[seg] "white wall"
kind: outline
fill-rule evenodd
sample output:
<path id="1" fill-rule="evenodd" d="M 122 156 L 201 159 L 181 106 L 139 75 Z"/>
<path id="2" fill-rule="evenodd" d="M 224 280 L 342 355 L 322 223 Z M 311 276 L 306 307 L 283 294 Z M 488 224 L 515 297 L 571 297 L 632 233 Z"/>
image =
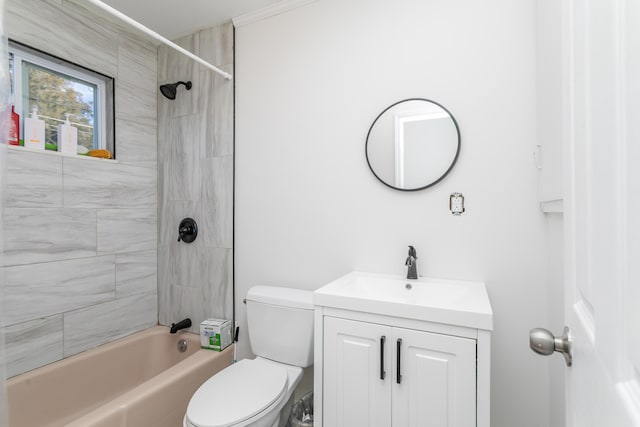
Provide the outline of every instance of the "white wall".
<path id="1" fill-rule="evenodd" d="M 548 425 L 548 364 L 540 363 L 528 347 L 528 329 L 547 323 L 547 279 L 543 217 L 538 208 L 536 174 L 531 154 L 536 141 L 535 21 L 534 0 L 431 0 L 427 1 L 321 0 L 308 6 L 236 29 L 236 157 L 235 256 L 237 317 L 245 327 L 245 306 L 241 302 L 250 286 L 266 283 L 313 290 L 341 275 L 355 269 L 403 274 L 407 244 L 417 247 L 419 274 L 486 281 L 493 307 L 495 326 L 492 349 L 492 427 Z M 461 129 L 462 147 L 457 165 L 441 183 L 424 191 L 408 193 L 394 191 L 380 184 L 367 168 L 364 151 L 366 133 L 377 114 L 393 102 L 412 96 L 437 100 L 453 113 Z M 454 218 L 448 211 L 448 195 L 456 190 L 465 194 L 466 214 Z M 245 328 L 238 355 L 251 355 Z"/>

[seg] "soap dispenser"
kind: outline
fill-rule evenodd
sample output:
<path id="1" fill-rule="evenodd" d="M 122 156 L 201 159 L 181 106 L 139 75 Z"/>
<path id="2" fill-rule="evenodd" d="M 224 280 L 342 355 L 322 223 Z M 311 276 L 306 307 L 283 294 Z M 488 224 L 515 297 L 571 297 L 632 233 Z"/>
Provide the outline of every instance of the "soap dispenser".
<path id="1" fill-rule="evenodd" d="M 30 118 L 24 118 L 24 147 L 29 148 L 43 150 L 45 149 L 45 121 L 38 118 L 38 110 L 37 105 L 33 105 Z"/>
<path id="2" fill-rule="evenodd" d="M 67 113 L 65 123 L 58 126 L 58 141 L 57 148 L 58 152 L 76 155 L 78 146 L 77 141 L 77 136 L 78 128 L 71 126 L 70 118 L 71 114 Z"/>

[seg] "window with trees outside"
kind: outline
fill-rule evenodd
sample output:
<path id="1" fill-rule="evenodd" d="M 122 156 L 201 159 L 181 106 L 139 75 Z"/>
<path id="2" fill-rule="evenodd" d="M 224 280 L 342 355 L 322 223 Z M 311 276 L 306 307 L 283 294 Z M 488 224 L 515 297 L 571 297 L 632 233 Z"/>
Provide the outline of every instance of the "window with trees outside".
<path id="1" fill-rule="evenodd" d="M 38 118 L 45 122 L 45 150 L 57 151 L 57 141 L 58 125 L 63 124 L 68 117 L 72 125 L 78 129 L 77 136 L 79 153 L 91 150 L 106 149 L 110 151 L 115 159 L 113 99 L 113 78 L 101 74 L 10 40 L 9 47 L 9 63 L 13 100 L 15 111 L 20 117 L 20 139 L 24 134 L 24 117 L 30 117 L 35 105 L 37 109 Z"/>

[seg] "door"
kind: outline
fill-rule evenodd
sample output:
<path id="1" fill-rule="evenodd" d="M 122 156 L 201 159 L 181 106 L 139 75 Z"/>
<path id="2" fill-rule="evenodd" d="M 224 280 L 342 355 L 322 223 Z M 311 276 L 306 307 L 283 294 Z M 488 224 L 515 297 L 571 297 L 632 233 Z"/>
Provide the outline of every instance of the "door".
<path id="1" fill-rule="evenodd" d="M 394 371 L 392 380 L 393 386 L 392 425 L 407 427 L 474 427 L 476 423 L 476 341 L 471 339 L 398 328 L 394 328 L 392 365 Z"/>
<path id="2" fill-rule="evenodd" d="M 324 317 L 324 347 L 323 358 L 324 362 L 323 387 L 323 425 L 334 427 L 391 427 L 391 383 L 392 375 L 390 371 L 389 349 L 392 329 L 388 326 L 328 317 Z"/>
<path id="3" fill-rule="evenodd" d="M 564 56 L 563 79 L 563 128 L 565 143 L 565 279 L 565 319 L 573 334 L 573 366 L 567 369 L 567 427 L 640 426 L 640 24 L 640 2 L 636 0 L 564 0 L 563 11 Z"/>

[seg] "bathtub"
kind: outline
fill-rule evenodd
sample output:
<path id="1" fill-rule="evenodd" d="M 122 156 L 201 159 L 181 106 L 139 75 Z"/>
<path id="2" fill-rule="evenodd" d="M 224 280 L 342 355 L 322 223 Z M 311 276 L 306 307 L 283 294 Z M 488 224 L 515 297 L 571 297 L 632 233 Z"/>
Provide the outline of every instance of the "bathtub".
<path id="1" fill-rule="evenodd" d="M 166 427 L 180 427 L 190 398 L 197 388 L 207 379 L 233 362 L 233 345 L 221 352 L 200 349 L 199 335 L 183 332 L 169 334 L 167 327 L 157 326 L 119 340 L 17 376 L 7 381 L 10 427 L 17 427 Z M 178 351 L 177 344 L 180 339 L 188 341 L 188 349 L 183 353 Z"/>

